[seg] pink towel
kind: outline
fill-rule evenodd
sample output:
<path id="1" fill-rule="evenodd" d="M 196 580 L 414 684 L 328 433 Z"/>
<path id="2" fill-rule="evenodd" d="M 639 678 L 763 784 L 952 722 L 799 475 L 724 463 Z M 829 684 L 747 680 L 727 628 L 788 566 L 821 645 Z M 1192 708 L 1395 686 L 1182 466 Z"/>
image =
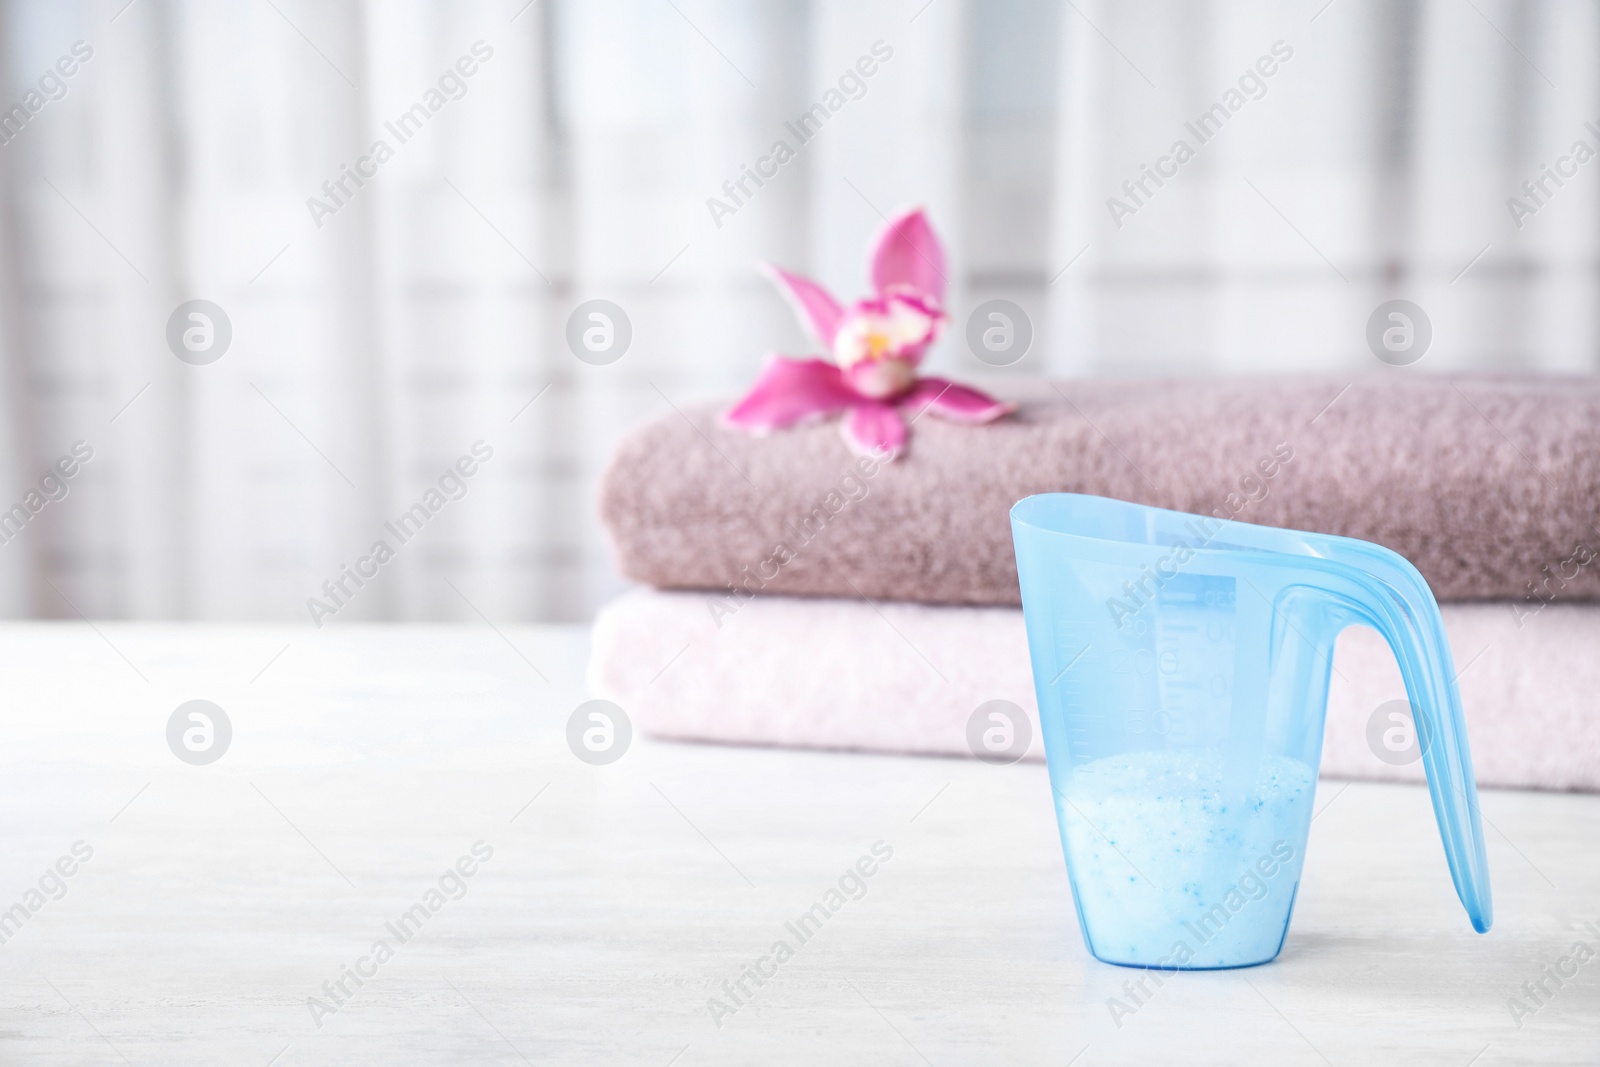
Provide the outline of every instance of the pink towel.
<path id="1" fill-rule="evenodd" d="M 1032 719 L 1031 759 L 1044 757 L 1021 610 L 781 597 L 751 599 L 732 615 L 714 618 L 706 595 L 639 590 L 609 604 L 595 622 L 589 673 L 590 690 L 619 704 L 643 731 L 665 738 L 970 757 L 967 723 L 978 706 L 992 700 L 1010 700 Z M 1600 605 L 1553 605 L 1520 625 L 1509 604 L 1446 604 L 1442 610 L 1454 656 L 1478 782 L 1484 786 L 1600 791 L 1600 717 L 1593 713 L 1593 696 L 1600 688 Z M 1335 653 L 1322 763 L 1324 776 L 1422 781 L 1422 763 L 1383 751 L 1393 701 L 1405 699 L 1404 686 L 1390 651 L 1376 632 L 1357 626 L 1340 637 Z"/>
<path id="2" fill-rule="evenodd" d="M 908 454 L 887 465 L 853 458 L 832 423 L 754 437 L 721 427 L 718 406 L 665 415 L 622 443 L 603 482 L 601 512 L 625 575 L 656 586 L 892 599 L 924 602 L 1015 605 L 1019 600 L 1007 511 L 1020 497 L 1048 491 L 1084 492 L 1243 521 L 1359 537 L 1398 550 L 1421 570 L 1441 600 L 1498 598 L 1538 610 L 1547 602 L 1600 598 L 1594 504 L 1600 497 L 1600 378 L 1442 377 L 1399 371 L 1354 380 L 1290 378 L 1268 380 L 1011 382 L 992 391 L 1022 403 L 1018 415 L 984 427 L 956 425 L 928 416 L 915 421 Z"/>

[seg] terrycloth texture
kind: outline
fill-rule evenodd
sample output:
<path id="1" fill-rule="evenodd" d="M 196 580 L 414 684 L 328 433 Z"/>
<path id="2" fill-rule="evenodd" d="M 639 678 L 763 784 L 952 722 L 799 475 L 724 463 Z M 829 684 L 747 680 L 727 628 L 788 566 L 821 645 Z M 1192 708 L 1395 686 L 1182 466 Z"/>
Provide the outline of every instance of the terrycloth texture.
<path id="1" fill-rule="evenodd" d="M 1030 758 L 1043 758 L 1022 614 L 1019 610 L 779 597 L 757 598 L 713 624 L 704 595 L 640 590 L 605 607 L 595 623 L 589 674 L 591 690 L 620 704 L 640 728 L 655 736 L 752 744 L 967 756 L 966 725 L 973 711 L 986 700 L 1006 699 L 1024 708 L 1034 721 Z M 1518 627 L 1508 603 L 1445 605 L 1442 610 L 1458 671 L 1478 783 L 1485 786 L 1600 791 L 1600 716 L 1593 712 L 1600 681 L 1600 605 L 1550 605 Z M 1396 767 L 1379 760 L 1367 745 L 1367 723 L 1379 705 L 1406 696 L 1396 663 L 1376 631 L 1353 627 L 1340 638 L 1335 655 L 1322 766 L 1324 776 L 1422 781 L 1421 762 Z"/>
<path id="2" fill-rule="evenodd" d="M 975 604 L 1020 603 L 1007 512 L 1016 500 L 1036 492 L 1077 491 L 1249 522 L 1359 537 L 1395 549 L 1419 567 L 1440 600 L 1525 598 L 1531 582 L 1545 583 L 1563 600 L 1600 598 L 1595 505 L 1600 499 L 1600 378 L 1438 377 L 1405 371 L 1359 379 L 1035 382 L 996 386 L 994 393 L 1023 403 L 1019 414 L 982 428 L 919 418 L 909 454 L 863 477 L 831 423 L 754 436 L 721 427 L 719 406 L 671 413 L 637 431 L 621 445 L 604 480 L 600 510 L 625 575 L 656 587 L 717 589 L 732 583 L 765 592 Z"/>

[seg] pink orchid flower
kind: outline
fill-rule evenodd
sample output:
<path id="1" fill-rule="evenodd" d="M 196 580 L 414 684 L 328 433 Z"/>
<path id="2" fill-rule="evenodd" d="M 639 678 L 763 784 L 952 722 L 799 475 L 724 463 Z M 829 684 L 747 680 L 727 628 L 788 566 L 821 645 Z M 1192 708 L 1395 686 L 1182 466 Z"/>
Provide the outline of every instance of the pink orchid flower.
<path id="1" fill-rule="evenodd" d="M 861 454 L 901 453 L 908 437 L 907 411 L 913 420 L 925 411 L 950 420 L 974 424 L 987 423 L 1014 411 L 1015 405 L 998 401 L 978 391 L 938 377 L 917 377 L 917 367 L 949 318 L 940 306 L 947 288 L 944 249 L 921 209 L 912 209 L 891 220 L 881 233 L 871 254 L 871 278 L 877 294 L 843 308 L 826 289 L 809 279 L 772 267 L 768 270 L 777 287 L 791 300 L 802 323 L 833 357 L 833 361 L 772 355 L 751 391 L 724 416 L 729 425 L 758 434 L 843 412 L 843 434 L 851 449 Z"/>

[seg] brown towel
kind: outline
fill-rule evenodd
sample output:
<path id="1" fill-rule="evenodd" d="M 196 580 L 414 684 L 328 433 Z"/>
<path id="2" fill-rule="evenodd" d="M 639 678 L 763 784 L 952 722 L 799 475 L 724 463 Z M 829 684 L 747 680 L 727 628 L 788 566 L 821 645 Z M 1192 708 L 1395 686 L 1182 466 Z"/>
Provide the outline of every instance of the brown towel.
<path id="1" fill-rule="evenodd" d="M 981 604 L 1019 603 L 1007 510 L 1022 496 L 1056 490 L 1089 493 L 1244 521 L 1363 538 L 1395 549 L 1419 567 L 1441 600 L 1509 598 L 1536 612 L 1547 600 L 1600 599 L 1600 377 L 1442 377 L 1400 372 L 1353 380 L 1309 378 L 1001 383 L 992 391 L 1022 404 L 1017 415 L 988 426 L 955 425 L 928 415 L 915 420 L 907 453 L 889 464 L 853 458 L 833 421 L 756 437 L 720 426 L 720 406 L 669 414 L 635 432 L 619 447 L 602 485 L 601 512 L 626 576 L 661 588 L 739 589 L 726 608 L 736 610 L 745 591 Z"/>

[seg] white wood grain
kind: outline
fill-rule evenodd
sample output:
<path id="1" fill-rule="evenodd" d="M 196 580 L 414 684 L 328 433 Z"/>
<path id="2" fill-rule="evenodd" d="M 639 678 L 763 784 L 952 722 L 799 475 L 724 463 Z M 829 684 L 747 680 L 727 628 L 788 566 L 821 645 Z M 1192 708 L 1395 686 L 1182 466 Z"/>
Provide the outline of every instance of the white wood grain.
<path id="1" fill-rule="evenodd" d="M 302 628 L 36 624 L 1 626 L 0 909 L 11 907 L 79 839 L 95 853 L 0 951 L 0 1062 L 67 1064 L 673 1064 L 1402 1064 L 1600 1063 L 1600 960 L 1588 962 L 1534 1017 L 1514 1026 L 1506 1001 L 1600 922 L 1600 797 L 1502 792 L 1484 794 L 1498 921 L 1489 936 L 1475 936 L 1453 895 L 1424 789 L 1324 781 L 1294 922 L 1280 960 L 1248 971 L 1176 974 L 1118 1028 L 1106 1004 L 1141 973 L 1093 962 L 1078 937 L 1043 767 L 665 744 L 642 739 L 614 766 L 590 768 L 566 749 L 564 721 L 579 701 L 586 635 L 580 628 L 358 627 Z M 866 886 L 719 1028 L 706 1002 L 770 945 L 878 840 L 895 850 Z M 494 856 L 319 1029 L 306 1005 L 479 839 Z M 209 768 L 184 765 L 166 749 L 164 725 L 177 704 L 199 696 L 223 706 L 236 731 L 230 751 Z"/>

